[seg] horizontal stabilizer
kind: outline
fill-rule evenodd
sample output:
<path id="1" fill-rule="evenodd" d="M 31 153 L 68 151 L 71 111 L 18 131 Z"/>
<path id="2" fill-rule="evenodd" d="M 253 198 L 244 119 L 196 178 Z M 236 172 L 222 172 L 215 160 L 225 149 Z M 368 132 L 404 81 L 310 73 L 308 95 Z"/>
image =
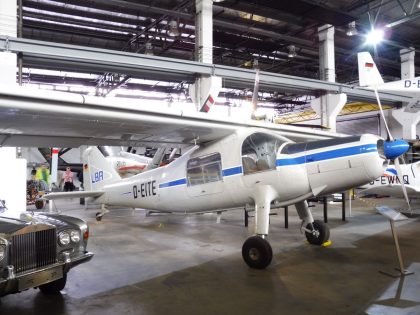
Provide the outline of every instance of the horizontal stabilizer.
<path id="1" fill-rule="evenodd" d="M 42 199 L 51 200 L 61 199 L 72 198 L 94 197 L 98 197 L 105 193 L 102 191 L 74 191 L 72 192 L 55 192 L 47 194 L 42 197 Z"/>

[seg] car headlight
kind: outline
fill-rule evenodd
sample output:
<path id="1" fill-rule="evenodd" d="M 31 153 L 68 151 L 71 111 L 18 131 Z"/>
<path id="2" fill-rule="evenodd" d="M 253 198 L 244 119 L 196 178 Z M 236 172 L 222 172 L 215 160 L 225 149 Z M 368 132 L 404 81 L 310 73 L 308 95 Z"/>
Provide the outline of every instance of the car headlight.
<path id="1" fill-rule="evenodd" d="M 80 235 L 79 231 L 75 230 L 71 230 L 70 233 L 70 238 L 73 243 L 79 243 L 80 239 Z"/>
<path id="2" fill-rule="evenodd" d="M 0 263 L 3 260 L 6 254 L 6 246 L 2 244 L 0 244 Z"/>
<path id="3" fill-rule="evenodd" d="M 69 244 L 70 242 L 70 234 L 66 231 L 64 231 L 60 233 L 59 232 L 58 239 L 60 245 L 65 246 Z"/>

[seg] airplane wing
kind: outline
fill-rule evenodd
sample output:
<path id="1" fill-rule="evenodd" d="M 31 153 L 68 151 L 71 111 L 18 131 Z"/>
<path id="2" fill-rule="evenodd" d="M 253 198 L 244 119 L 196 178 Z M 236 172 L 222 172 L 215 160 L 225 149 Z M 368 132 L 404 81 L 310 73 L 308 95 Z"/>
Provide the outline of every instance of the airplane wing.
<path id="1" fill-rule="evenodd" d="M 404 108 L 404 110 L 405 112 L 416 113 L 420 110 L 420 95 L 415 95 L 409 103 Z"/>
<path id="2" fill-rule="evenodd" d="M 363 190 L 358 193 L 359 196 L 376 195 L 389 196 L 400 198 L 404 198 L 403 192 L 400 184 L 389 184 L 391 185 L 376 186 L 369 188 Z M 407 185 L 406 183 L 405 187 L 407 191 L 409 198 L 420 198 L 420 187 L 418 187 L 411 185 Z"/>
<path id="3" fill-rule="evenodd" d="M 174 110 L 165 106 L 149 105 L 143 100 L 115 98 L 105 98 L 60 92 L 31 89 L 23 87 L 1 86 L 0 91 L 0 145 L 4 146 L 71 147 L 77 147 L 81 145 L 152 146 L 184 147 L 216 140 L 233 133 L 239 128 L 265 128 L 296 141 L 301 141 L 334 138 L 345 136 L 336 133 L 288 125 L 278 125 L 247 119 L 222 119 L 211 113 L 198 113 L 193 110 L 187 115 L 186 111 Z"/>
<path id="4" fill-rule="evenodd" d="M 51 200 L 61 199 L 68 198 L 75 198 L 94 197 L 98 197 L 100 196 L 105 192 L 101 191 L 75 191 L 71 192 L 57 192 L 49 193 L 43 196 L 42 199 Z"/>

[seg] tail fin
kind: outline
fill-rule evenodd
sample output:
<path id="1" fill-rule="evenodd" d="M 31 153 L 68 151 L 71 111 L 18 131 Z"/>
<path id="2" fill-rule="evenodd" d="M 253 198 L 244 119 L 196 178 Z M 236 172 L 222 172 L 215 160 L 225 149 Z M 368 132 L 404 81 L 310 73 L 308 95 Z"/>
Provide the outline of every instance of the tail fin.
<path id="1" fill-rule="evenodd" d="M 379 85 L 384 83 L 384 82 L 377 68 L 375 63 L 372 58 L 371 54 L 368 52 L 359 52 L 358 55 L 358 60 L 359 82 L 359 86 L 374 86 Z"/>
<path id="2" fill-rule="evenodd" d="M 121 178 L 111 163 L 108 162 L 98 148 L 92 146 L 85 150 L 83 154 L 83 179 L 84 189 L 87 191 L 92 191 L 100 190 L 105 184 L 109 184 L 116 181 L 121 180 Z"/>

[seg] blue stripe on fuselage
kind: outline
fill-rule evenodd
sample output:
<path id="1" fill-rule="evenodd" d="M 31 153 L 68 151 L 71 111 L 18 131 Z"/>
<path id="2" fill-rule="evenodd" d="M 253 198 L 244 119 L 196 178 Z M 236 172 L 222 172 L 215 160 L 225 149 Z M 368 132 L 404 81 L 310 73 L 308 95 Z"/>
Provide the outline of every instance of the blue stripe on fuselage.
<path id="1" fill-rule="evenodd" d="M 175 186 L 182 185 L 186 184 L 186 178 L 181 178 L 183 179 L 180 179 L 172 181 L 165 183 L 159 185 L 159 188 L 163 188 Z"/>
<path id="2" fill-rule="evenodd" d="M 363 145 L 352 147 L 343 148 L 327 151 L 315 153 L 308 153 L 307 151 L 305 155 L 292 158 L 280 159 L 276 159 L 276 166 L 280 166 L 295 165 L 316 162 L 330 159 L 339 158 L 347 156 L 351 156 L 360 154 L 369 153 L 377 151 L 377 144 L 369 144 L 367 145 Z"/>
<path id="3" fill-rule="evenodd" d="M 241 174 L 242 172 L 242 167 L 240 166 L 236 167 L 234 167 L 223 170 L 222 174 L 224 177 L 229 176 L 235 175 L 237 174 Z"/>
<path id="4" fill-rule="evenodd" d="M 222 171 L 222 175 L 225 177 L 234 175 L 241 174 L 242 172 L 242 166 L 238 166 L 232 168 L 226 169 Z M 179 179 L 174 181 L 172 181 L 165 183 L 159 185 L 159 188 L 173 187 L 174 186 L 183 185 L 187 183 L 186 179 L 184 177 L 183 179 Z"/>
<path id="5" fill-rule="evenodd" d="M 364 145 L 352 147 L 342 148 L 324 152 L 312 153 L 305 155 L 292 158 L 280 159 L 276 160 L 276 166 L 281 166 L 294 165 L 314 162 L 337 158 L 372 152 L 377 151 L 377 144 L 367 144 L 369 145 Z M 176 180 L 160 184 L 158 188 L 165 188 L 188 184 L 186 178 Z M 223 177 L 231 176 L 239 174 L 242 174 L 242 166 L 232 167 L 233 168 L 224 169 L 222 172 Z"/>

